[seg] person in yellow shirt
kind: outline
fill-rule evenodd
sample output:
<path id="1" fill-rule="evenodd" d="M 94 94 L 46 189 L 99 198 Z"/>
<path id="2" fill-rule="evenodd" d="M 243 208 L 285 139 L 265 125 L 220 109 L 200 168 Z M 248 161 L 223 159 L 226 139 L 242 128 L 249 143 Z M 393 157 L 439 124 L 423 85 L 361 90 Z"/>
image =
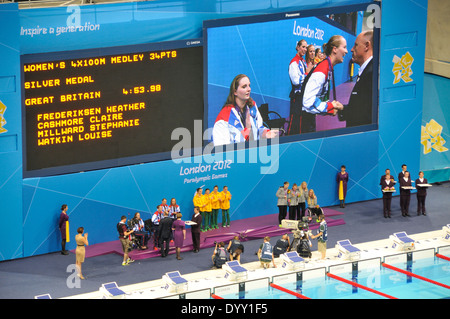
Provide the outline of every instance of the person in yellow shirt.
<path id="1" fill-rule="evenodd" d="M 210 195 L 212 209 L 211 220 L 211 225 L 212 229 L 218 229 L 218 215 L 220 207 L 220 194 L 218 191 L 218 185 L 214 186 L 213 191 Z"/>
<path id="2" fill-rule="evenodd" d="M 212 213 L 211 196 L 210 191 L 207 187 L 205 190 L 205 194 L 203 196 L 204 209 L 205 217 L 205 225 L 204 231 L 208 231 L 212 229 L 211 225 Z"/>
<path id="3" fill-rule="evenodd" d="M 230 206 L 231 194 L 228 190 L 228 186 L 224 186 L 222 192 L 220 192 L 220 205 L 222 212 L 222 227 L 229 227 L 230 225 L 230 219 L 229 212 Z"/>
<path id="4" fill-rule="evenodd" d="M 194 207 L 199 207 L 200 213 L 202 217 L 202 224 L 200 230 L 203 231 L 204 231 L 205 223 L 205 214 L 204 209 L 205 211 L 205 205 L 204 198 L 202 194 L 203 190 L 202 188 L 198 188 L 196 193 L 194 196 L 193 201 Z"/>

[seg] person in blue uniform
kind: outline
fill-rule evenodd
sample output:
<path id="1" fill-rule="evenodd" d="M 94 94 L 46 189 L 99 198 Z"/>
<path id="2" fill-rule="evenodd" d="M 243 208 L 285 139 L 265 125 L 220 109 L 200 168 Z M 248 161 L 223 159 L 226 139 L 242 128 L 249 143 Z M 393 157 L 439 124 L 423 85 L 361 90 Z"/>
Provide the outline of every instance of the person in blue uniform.
<path id="1" fill-rule="evenodd" d="M 273 251 L 273 247 L 270 243 L 270 237 L 266 236 L 263 243 L 260 247 L 257 254 L 261 263 L 261 266 L 265 269 L 270 267 L 270 262 L 274 263 L 273 264 L 273 267 L 276 268 L 276 265 L 274 261 Z"/>

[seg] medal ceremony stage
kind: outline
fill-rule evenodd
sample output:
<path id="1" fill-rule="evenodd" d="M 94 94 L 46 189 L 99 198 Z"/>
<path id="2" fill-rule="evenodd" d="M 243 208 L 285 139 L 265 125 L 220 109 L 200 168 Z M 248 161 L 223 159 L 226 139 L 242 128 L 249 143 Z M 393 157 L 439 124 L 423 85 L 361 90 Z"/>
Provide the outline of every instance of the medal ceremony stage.
<path id="1" fill-rule="evenodd" d="M 242 243 L 250 240 L 261 239 L 266 236 L 273 237 L 279 236 L 291 232 L 290 229 L 283 228 L 278 225 L 278 214 L 268 215 L 232 221 L 230 227 L 226 227 L 203 232 L 201 234 L 201 243 L 200 248 L 203 249 L 215 246 L 214 242 L 219 242 L 223 241 L 227 246 L 229 241 L 237 235 Z M 114 253 L 123 256 L 122 246 L 119 240 L 95 244 L 86 247 L 86 258 Z M 153 245 L 154 241 L 152 236 L 148 243 L 148 248 L 144 250 L 138 249 L 134 249 L 130 252 L 129 257 L 135 260 L 139 260 L 149 258 L 160 257 L 159 246 L 155 251 Z M 346 224 L 342 216 L 345 214 L 331 208 L 322 208 L 329 228 L 330 227 Z M 187 252 L 193 250 L 190 227 L 186 227 L 186 235 L 181 252 Z M 313 219 L 309 225 L 309 230 L 314 230 L 319 227 L 318 223 Z M 175 246 L 171 241 L 169 255 L 175 254 Z"/>

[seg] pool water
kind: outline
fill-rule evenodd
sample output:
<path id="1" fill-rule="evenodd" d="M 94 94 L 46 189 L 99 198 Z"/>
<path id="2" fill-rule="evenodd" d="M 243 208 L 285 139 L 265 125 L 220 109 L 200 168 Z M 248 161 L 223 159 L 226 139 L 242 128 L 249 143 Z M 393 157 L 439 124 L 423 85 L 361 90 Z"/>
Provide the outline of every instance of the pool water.
<path id="1" fill-rule="evenodd" d="M 445 288 L 423 280 L 403 274 L 399 272 L 381 266 L 360 271 L 354 276 L 350 273 L 335 274 L 345 279 L 355 281 L 362 285 L 399 299 L 435 299 L 450 298 L 450 289 Z M 386 299 L 386 297 L 360 288 L 356 288 L 351 285 L 329 277 L 323 278 L 323 277 L 305 280 L 298 283 L 294 282 L 290 283 L 279 284 L 284 288 L 301 294 L 312 299 Z M 406 263 L 392 264 L 393 266 L 450 286 L 450 262 L 437 258 L 429 258 L 416 260 L 408 266 Z M 220 296 L 226 299 L 299 299 L 297 297 L 269 286 L 264 288 L 250 290 L 240 294 L 232 294 Z"/>

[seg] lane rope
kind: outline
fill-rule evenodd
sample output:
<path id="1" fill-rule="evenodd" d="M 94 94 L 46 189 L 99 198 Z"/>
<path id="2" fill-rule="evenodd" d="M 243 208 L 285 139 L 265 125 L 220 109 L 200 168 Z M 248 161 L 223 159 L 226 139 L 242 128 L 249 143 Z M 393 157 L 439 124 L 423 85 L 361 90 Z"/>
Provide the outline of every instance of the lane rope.
<path id="1" fill-rule="evenodd" d="M 327 276 L 332 278 L 343 282 L 351 285 L 368 291 L 382 296 L 391 299 L 399 299 L 395 297 L 389 295 L 373 289 L 362 285 L 352 281 L 346 279 L 335 275 L 330 273 L 327 273 Z"/>
<path id="2" fill-rule="evenodd" d="M 421 280 L 432 283 L 433 284 L 449 289 L 450 289 L 450 286 L 433 280 L 419 275 L 413 273 L 399 268 L 393 266 L 388 264 L 382 263 L 382 266 L 387 268 L 404 274 Z"/>

